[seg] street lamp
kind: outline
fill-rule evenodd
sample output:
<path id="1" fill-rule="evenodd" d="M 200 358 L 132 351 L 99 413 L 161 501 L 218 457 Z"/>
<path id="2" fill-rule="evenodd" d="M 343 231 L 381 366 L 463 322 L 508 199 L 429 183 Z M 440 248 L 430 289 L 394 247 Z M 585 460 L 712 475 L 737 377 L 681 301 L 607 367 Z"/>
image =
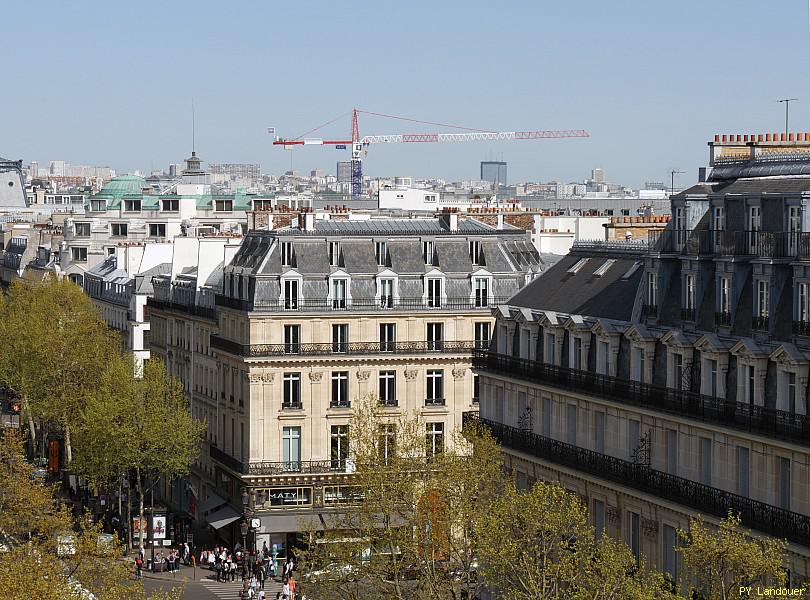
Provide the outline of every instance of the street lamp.
<path id="1" fill-rule="evenodd" d="M 240 526 L 240 530 L 241 530 L 243 550 L 246 550 L 246 540 L 249 529 L 249 525 L 247 520 L 243 520 Z"/>
<path id="2" fill-rule="evenodd" d="M 241 497 L 243 508 L 243 512 L 244 520 L 241 526 L 241 529 L 243 537 L 243 546 L 245 551 L 249 556 L 249 549 L 246 544 L 247 536 L 251 528 L 251 521 L 254 513 L 253 509 L 255 500 L 255 490 L 249 490 L 246 487 L 242 489 Z"/>

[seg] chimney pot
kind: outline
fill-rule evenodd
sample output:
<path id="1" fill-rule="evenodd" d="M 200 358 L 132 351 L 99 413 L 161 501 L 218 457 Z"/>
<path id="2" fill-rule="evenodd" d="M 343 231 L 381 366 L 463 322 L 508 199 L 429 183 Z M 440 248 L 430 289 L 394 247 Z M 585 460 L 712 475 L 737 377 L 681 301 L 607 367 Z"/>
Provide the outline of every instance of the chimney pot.
<path id="1" fill-rule="evenodd" d="M 757 140 L 758 142 L 762 142 L 763 140 L 763 134 L 758 134 L 758 138 Z"/>
<path id="2" fill-rule="evenodd" d="M 743 137 L 739 134 L 736 135 L 736 140 L 737 142 L 741 142 L 742 141 L 741 137 Z"/>
<path id="3" fill-rule="evenodd" d="M 715 143 L 719 143 L 720 139 L 720 135 L 719 134 L 715 134 L 714 137 L 714 141 Z"/>
<path id="4" fill-rule="evenodd" d="M 766 133 L 765 136 L 765 140 L 766 142 L 770 142 L 771 140 L 771 135 L 770 133 Z"/>
<path id="5" fill-rule="evenodd" d="M 724 134 L 722 136 L 722 142 L 726 142 L 727 140 L 727 136 L 728 135 Z"/>
<path id="6" fill-rule="evenodd" d="M 749 140 L 749 136 L 748 134 L 744 134 L 743 139 L 744 142 L 748 142 Z"/>
<path id="7" fill-rule="evenodd" d="M 788 137 L 788 141 L 794 141 L 794 135 L 793 133 L 789 133 Z"/>

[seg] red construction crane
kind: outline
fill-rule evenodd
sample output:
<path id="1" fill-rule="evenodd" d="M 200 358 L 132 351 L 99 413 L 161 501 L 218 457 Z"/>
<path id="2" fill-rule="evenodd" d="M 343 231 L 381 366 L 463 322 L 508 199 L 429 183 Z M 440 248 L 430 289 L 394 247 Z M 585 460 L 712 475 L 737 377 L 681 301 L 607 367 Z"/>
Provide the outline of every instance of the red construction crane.
<path id="1" fill-rule="evenodd" d="M 299 145 L 333 145 L 343 150 L 349 144 L 352 148 L 351 172 L 352 176 L 352 196 L 359 197 L 362 193 L 362 154 L 371 144 L 388 143 L 461 142 L 499 140 L 520 140 L 589 137 L 587 130 L 553 130 L 496 132 L 385 114 L 357 109 L 353 109 L 351 140 L 334 140 L 303 137 L 341 119 L 344 115 L 317 127 L 296 138 L 283 138 L 275 136 L 273 144 L 289 149 Z M 417 123 L 465 130 L 465 133 L 436 133 L 414 134 L 369 135 L 361 138 L 359 134 L 358 117 L 359 113 Z M 267 131 L 275 135 L 275 128 L 269 128 Z"/>

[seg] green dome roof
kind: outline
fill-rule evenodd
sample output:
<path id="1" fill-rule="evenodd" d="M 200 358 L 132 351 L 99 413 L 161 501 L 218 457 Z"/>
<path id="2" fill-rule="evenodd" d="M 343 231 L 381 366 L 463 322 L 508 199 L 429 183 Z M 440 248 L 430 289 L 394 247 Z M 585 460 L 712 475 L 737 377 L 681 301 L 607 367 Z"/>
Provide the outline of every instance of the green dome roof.
<path id="1" fill-rule="evenodd" d="M 142 193 L 142 189 L 147 186 L 146 181 L 143 177 L 132 175 L 121 175 L 112 179 L 104 185 L 98 195 L 101 195 L 109 197 L 120 198 L 125 195 L 133 194 L 138 195 Z"/>

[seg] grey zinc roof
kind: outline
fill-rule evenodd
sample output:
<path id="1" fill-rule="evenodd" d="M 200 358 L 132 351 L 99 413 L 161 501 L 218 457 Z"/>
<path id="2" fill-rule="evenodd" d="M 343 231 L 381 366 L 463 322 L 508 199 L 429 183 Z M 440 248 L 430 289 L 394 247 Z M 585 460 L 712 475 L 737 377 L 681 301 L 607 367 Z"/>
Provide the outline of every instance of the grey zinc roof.
<path id="1" fill-rule="evenodd" d="M 346 271 L 352 274 L 359 273 L 372 274 L 376 274 L 378 270 L 373 242 L 370 240 L 347 240 L 340 243 L 343 256 L 343 263 Z"/>
<path id="2" fill-rule="evenodd" d="M 159 275 L 167 274 L 171 273 L 171 263 L 162 263 L 146 270 L 135 277 L 136 283 L 136 293 L 141 294 L 153 294 L 154 292 L 152 281 L 153 277 Z"/>
<path id="3" fill-rule="evenodd" d="M 223 269 L 224 263 L 220 263 L 217 267 L 215 267 L 204 284 L 206 286 L 218 289 L 221 289 L 223 282 L 224 278 L 224 274 Z"/>
<path id="4" fill-rule="evenodd" d="M 379 219 L 357 220 L 315 220 L 314 233 L 320 235 L 377 235 L 381 236 L 392 235 L 441 235 L 450 233 L 447 227 L 440 219 L 432 218 L 418 218 L 414 219 Z M 473 219 L 468 219 L 459 218 L 458 227 L 458 234 L 484 234 L 496 232 L 501 233 L 524 233 L 520 229 L 509 226 L 499 230 Z M 277 231 L 281 235 L 296 235 L 307 234 L 298 228 L 291 228 Z"/>
<path id="5" fill-rule="evenodd" d="M 326 280 L 304 280 L 302 286 L 302 295 L 304 299 L 325 300 L 328 296 L 328 284 Z"/>
<path id="6" fill-rule="evenodd" d="M 399 295 L 403 298 L 421 298 L 423 295 L 423 288 L 421 279 L 415 279 L 399 278 Z"/>
<path id="7" fill-rule="evenodd" d="M 303 275 L 314 274 L 329 274 L 330 268 L 326 244 L 324 241 L 309 241 L 295 240 L 294 247 L 296 266 L 297 270 Z"/>
<path id="8" fill-rule="evenodd" d="M 391 240 L 387 244 L 392 270 L 400 274 L 423 274 L 425 271 L 422 246 L 419 240 Z"/>
<path id="9" fill-rule="evenodd" d="M 628 253 L 612 255 L 601 253 L 589 253 L 578 252 L 568 254 L 557 263 L 512 297 L 507 303 L 512 306 L 574 314 L 625 321 L 630 321 L 638 288 L 643 274 L 643 269 L 637 269 L 629 279 L 623 280 L 623 276 L 636 261 L 642 260 L 642 256 Z M 602 264 L 607 257 L 617 260 L 602 277 L 593 275 L 596 266 L 587 265 L 573 274 L 567 271 L 582 258 L 594 258 L 593 265 Z"/>
<path id="10" fill-rule="evenodd" d="M 376 281 L 371 278 L 362 278 L 352 277 L 350 289 L 352 299 L 358 299 L 362 298 L 369 299 L 373 299 L 376 294 Z"/>
<path id="11" fill-rule="evenodd" d="M 520 285 L 517 280 L 510 278 L 494 278 L 493 291 L 494 296 L 501 298 L 509 298 L 519 291 Z"/>
<path id="12" fill-rule="evenodd" d="M 810 192 L 810 177 L 795 177 L 793 178 L 744 179 L 737 180 L 727 186 L 723 187 L 718 191 L 723 194 L 771 193 L 791 193 Z"/>
<path id="13" fill-rule="evenodd" d="M 438 261 L 438 268 L 445 273 L 468 273 L 472 271 L 472 263 L 469 254 L 469 244 L 464 240 L 454 240 L 446 241 L 443 240 L 434 242 Z"/>
<path id="14" fill-rule="evenodd" d="M 481 250 L 484 257 L 484 263 L 490 272 L 508 272 L 512 271 L 512 267 L 507 259 L 502 252 L 499 243 L 495 241 L 483 241 L 481 244 Z"/>
<path id="15" fill-rule="evenodd" d="M 257 268 L 264 258 L 271 247 L 272 239 L 266 232 L 250 232 L 245 237 L 240 247 L 229 264 L 229 266 L 236 267 L 243 267 L 251 270 Z"/>
<path id="16" fill-rule="evenodd" d="M 447 278 L 445 283 L 446 287 L 446 294 L 448 298 L 467 298 L 471 297 L 471 285 L 470 280 L 466 278 L 462 279 L 452 278 Z"/>

